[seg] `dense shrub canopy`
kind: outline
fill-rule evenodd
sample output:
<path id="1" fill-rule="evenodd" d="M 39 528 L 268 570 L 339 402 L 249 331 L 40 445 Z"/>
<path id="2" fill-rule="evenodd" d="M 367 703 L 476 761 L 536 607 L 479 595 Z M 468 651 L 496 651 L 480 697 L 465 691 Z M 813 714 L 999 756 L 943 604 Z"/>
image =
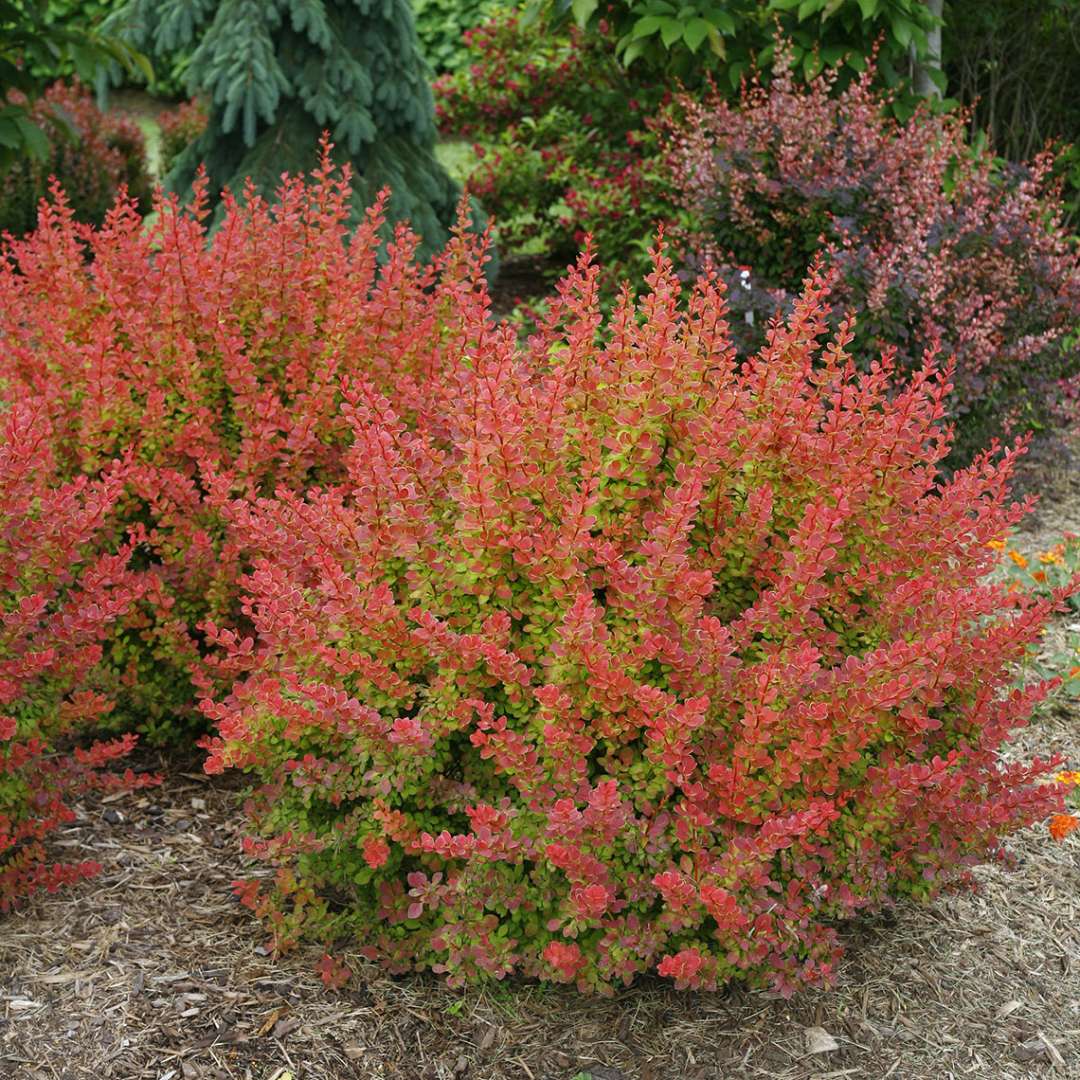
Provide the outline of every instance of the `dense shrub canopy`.
<path id="1" fill-rule="evenodd" d="M 84 477 L 65 483 L 58 480 L 51 454 L 48 414 L 40 401 L 24 400 L 7 406 L 0 416 L 0 911 L 40 888 L 52 889 L 95 872 L 96 864 L 88 860 L 73 864 L 49 863 L 42 840 L 73 815 L 65 800 L 89 788 L 137 787 L 153 782 L 151 778 L 111 774 L 102 767 L 131 750 L 133 736 L 63 753 L 72 736 L 91 734 L 111 703 L 101 692 L 102 640 L 144 590 L 146 583 L 128 569 L 129 549 L 103 553 L 108 514 L 121 493 L 123 478 L 116 469 L 94 483 Z"/>
<path id="2" fill-rule="evenodd" d="M 203 708 L 218 725 L 208 769 L 247 769 L 259 783 L 247 805 L 258 833 L 249 850 L 278 864 L 278 875 L 241 886 L 240 897 L 267 920 L 280 948 L 304 934 L 355 939 L 363 953 L 398 970 L 429 967 L 456 980 L 518 972 L 603 990 L 653 968 L 682 986 L 712 987 L 735 975 L 787 990 L 829 973 L 838 952 L 833 922 L 899 894 L 921 895 L 1059 800 L 1054 786 L 1035 783 L 1046 767 L 1001 764 L 996 749 L 1048 688 L 1011 689 L 1012 669 L 1062 593 L 1040 600 L 989 581 L 997 541 L 1025 512 L 1006 495 L 1015 452 L 985 454 L 946 483 L 935 472 L 950 443 L 941 421 L 949 380 L 930 358 L 909 383 L 893 386 L 888 355 L 860 374 L 849 354 L 853 328 L 846 322 L 826 346 L 828 278 L 815 272 L 785 325 L 773 328 L 761 353 L 739 360 L 732 345 L 721 291 L 704 279 L 683 299 L 670 264 L 660 256 L 639 304 L 624 298 L 604 327 L 597 298 L 597 270 L 586 262 L 563 286 L 550 322 L 522 349 L 509 329 L 488 323 L 483 289 L 459 295 L 463 328 L 434 351 L 398 349 L 393 378 L 357 350 L 340 411 L 352 432 L 342 483 L 223 506 L 235 541 L 255 556 L 244 584 L 251 631 L 206 627 L 233 692 L 208 697 Z"/>
<path id="3" fill-rule="evenodd" d="M 870 356 L 890 345 L 904 371 L 918 368 L 925 348 L 936 346 L 956 359 L 956 388 L 949 409 L 960 422 L 965 455 L 1002 429 L 1022 430 L 1046 421 L 1063 398 L 1062 382 L 1080 373 L 1080 355 L 1073 332 L 1080 317 L 1080 257 L 1060 224 L 1061 207 L 1046 183 L 1053 162 L 1045 154 L 1026 167 L 999 167 L 989 152 L 966 144 L 962 116 L 920 113 L 904 124 L 884 115 L 885 96 L 874 88 L 872 70 L 837 96 L 827 75 L 800 86 L 789 71 L 789 55 L 782 50 L 769 87 L 753 82 L 736 105 L 716 95 L 701 101 L 685 96 L 669 139 L 673 186 L 691 228 L 684 241 L 692 270 L 710 259 L 729 282 L 740 319 L 735 324 L 748 346 L 760 345 L 772 313 L 793 303 L 807 264 L 822 243 L 828 244 L 831 264 L 839 271 L 833 309 L 858 315 L 857 338 Z"/>
<path id="4" fill-rule="evenodd" d="M 162 738 L 191 712 L 194 696 L 190 673 L 199 667 L 201 619 L 238 617 L 237 578 L 244 556 L 227 537 L 214 500 L 224 493 L 269 494 L 280 484 L 295 487 L 342 479 L 349 426 L 340 411 L 342 379 L 359 357 L 391 383 L 402 366 L 433 353 L 444 336 L 459 334 L 459 294 L 475 289 L 474 266 L 461 263 L 457 241 L 429 268 L 414 263 L 417 239 L 404 233 L 387 253 L 376 236 L 384 224 L 382 204 L 350 235 L 351 197 L 347 184 L 331 178 L 328 155 L 315 186 L 290 181 L 273 208 L 253 194 L 244 203 L 227 196 L 220 229 L 209 235 L 205 182 L 198 184 L 193 205 L 181 211 L 174 200 L 158 201 L 156 222 L 148 230 L 129 201 L 121 201 L 102 230 L 86 234 L 64 203 L 45 208 L 38 231 L 12 246 L 0 269 L 0 400 L 42 399 L 51 421 L 56 460 L 62 477 L 99 473 L 130 448 L 134 455 L 125 494 L 113 515 L 115 534 L 136 530 L 138 564 L 154 573 L 156 583 L 108 642 L 108 659 L 118 675 L 116 716 Z"/>
<path id="5" fill-rule="evenodd" d="M 499 5 L 498 0 L 412 0 L 417 34 L 423 56 L 429 67 L 436 74 L 456 71 L 467 67 L 471 58 L 471 49 L 467 34 L 486 20 Z"/>

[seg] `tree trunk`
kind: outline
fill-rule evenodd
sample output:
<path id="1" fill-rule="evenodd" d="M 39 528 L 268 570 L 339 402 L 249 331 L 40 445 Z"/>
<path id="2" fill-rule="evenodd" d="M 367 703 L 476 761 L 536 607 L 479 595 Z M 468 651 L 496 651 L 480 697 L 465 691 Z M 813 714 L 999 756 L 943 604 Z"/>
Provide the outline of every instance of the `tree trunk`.
<path id="1" fill-rule="evenodd" d="M 914 88 L 916 93 L 924 98 L 943 98 L 942 88 L 931 77 L 931 72 L 941 72 L 942 32 L 943 0 L 927 0 L 927 7 L 936 20 L 934 27 L 927 33 L 927 50 L 923 57 L 916 59 L 914 75 Z"/>

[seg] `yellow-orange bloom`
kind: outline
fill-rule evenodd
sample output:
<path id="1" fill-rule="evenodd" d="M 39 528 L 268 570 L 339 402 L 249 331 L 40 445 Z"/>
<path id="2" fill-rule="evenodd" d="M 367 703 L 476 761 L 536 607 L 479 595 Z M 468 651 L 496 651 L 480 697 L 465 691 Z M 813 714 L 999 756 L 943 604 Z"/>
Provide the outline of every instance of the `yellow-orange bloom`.
<path id="1" fill-rule="evenodd" d="M 1070 785 L 1076 785 L 1080 786 L 1080 771 L 1070 771 L 1066 770 L 1056 775 L 1055 779 L 1060 783 Z"/>
<path id="2" fill-rule="evenodd" d="M 1051 817 L 1048 828 L 1053 839 L 1059 842 L 1063 841 L 1067 836 L 1080 827 L 1080 817 L 1070 814 L 1056 814 Z"/>
<path id="3" fill-rule="evenodd" d="M 1042 570 L 1035 570 L 1031 575 L 1033 579 L 1041 583 L 1045 583 L 1047 580 L 1046 572 Z"/>
<path id="4" fill-rule="evenodd" d="M 1015 564 L 1022 569 L 1026 568 L 1028 564 L 1028 560 L 1020 552 L 1013 550 L 1009 550 L 1008 555 Z"/>
<path id="5" fill-rule="evenodd" d="M 1047 565 L 1052 564 L 1059 564 L 1063 562 L 1063 553 L 1058 547 L 1045 552 L 1040 553 L 1038 557 L 1040 562 Z"/>
<path id="6" fill-rule="evenodd" d="M 998 551 L 1004 550 L 1005 546 L 1005 541 L 1001 540 L 992 540 L 987 542 L 987 546 Z"/>

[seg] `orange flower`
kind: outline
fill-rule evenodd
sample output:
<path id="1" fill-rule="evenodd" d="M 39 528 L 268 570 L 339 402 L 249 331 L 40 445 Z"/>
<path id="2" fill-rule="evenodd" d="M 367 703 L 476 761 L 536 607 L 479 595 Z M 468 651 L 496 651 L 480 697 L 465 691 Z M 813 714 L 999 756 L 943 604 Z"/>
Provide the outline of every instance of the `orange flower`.
<path id="1" fill-rule="evenodd" d="M 1000 551 L 1005 549 L 1005 541 L 1001 540 L 992 540 L 987 542 L 987 547 Z"/>
<path id="2" fill-rule="evenodd" d="M 1047 580 L 1047 576 L 1045 571 L 1041 570 L 1032 571 L 1031 577 L 1036 581 L 1044 584 Z"/>
<path id="3" fill-rule="evenodd" d="M 1080 771 L 1063 771 L 1055 776 L 1056 781 L 1062 784 L 1080 786 Z"/>
<path id="4" fill-rule="evenodd" d="M 1016 565 L 1022 569 L 1026 568 L 1028 564 L 1028 560 L 1019 552 L 1014 550 L 1009 550 L 1008 554 L 1010 558 Z"/>
<path id="5" fill-rule="evenodd" d="M 1080 666 L 1071 668 L 1069 675 L 1069 678 L 1075 678 L 1080 676 Z"/>
<path id="6" fill-rule="evenodd" d="M 1071 833 L 1080 827 L 1080 817 L 1070 814 L 1056 814 L 1051 817 L 1048 828 L 1050 833 L 1054 840 L 1061 842 Z"/>
<path id="7" fill-rule="evenodd" d="M 1040 562 L 1046 565 L 1053 564 L 1059 564 L 1063 562 L 1063 553 L 1060 547 L 1040 553 L 1038 557 Z"/>

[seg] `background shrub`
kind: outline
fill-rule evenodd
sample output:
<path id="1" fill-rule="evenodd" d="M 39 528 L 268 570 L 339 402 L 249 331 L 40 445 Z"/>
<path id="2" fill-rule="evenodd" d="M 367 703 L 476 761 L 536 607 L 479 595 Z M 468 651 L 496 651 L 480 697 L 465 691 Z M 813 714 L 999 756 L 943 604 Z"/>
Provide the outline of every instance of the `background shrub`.
<path id="1" fill-rule="evenodd" d="M 111 705 L 102 692 L 102 642 L 113 624 L 127 612 L 144 587 L 139 578 L 128 569 L 129 549 L 101 553 L 108 517 L 121 493 L 123 478 L 114 471 L 94 482 L 85 478 L 59 483 L 51 455 L 47 412 L 42 403 L 26 401 L 8 406 L 0 418 L 0 912 L 40 888 L 51 890 L 96 872 L 95 863 L 57 864 L 48 862 L 43 841 L 57 826 L 73 818 L 67 800 L 90 788 L 140 787 L 155 782 L 151 777 L 109 773 L 104 767 L 129 752 L 134 736 L 71 751 L 70 740 L 93 730 Z"/>
<path id="2" fill-rule="evenodd" d="M 149 209 L 151 184 L 146 165 L 144 139 L 136 123 L 129 118 L 100 112 L 89 90 L 77 83 L 56 82 L 30 106 L 29 115 L 48 140 L 48 153 L 42 158 L 23 156 L 0 175 L 0 230 L 18 235 L 33 229 L 40 200 L 48 196 L 50 177 L 55 177 L 64 188 L 77 221 L 100 225 L 115 199 L 118 186 L 125 185 L 144 213 Z"/>
<path id="3" fill-rule="evenodd" d="M 872 86 L 873 71 L 834 96 L 831 77 L 821 76 L 804 86 L 795 82 L 783 53 L 768 88 L 752 82 L 736 106 L 715 94 L 701 102 L 686 95 L 680 103 L 685 115 L 671 127 L 669 145 L 674 189 L 690 227 L 685 240 L 691 271 L 711 258 L 731 285 L 739 330 L 748 344 L 760 344 L 773 311 L 792 305 L 809 258 L 823 241 L 839 274 L 834 309 L 858 315 L 857 336 L 866 356 L 892 345 L 904 370 L 918 368 L 924 350 L 935 343 L 957 359 L 956 388 L 949 408 L 961 425 L 961 457 L 1003 430 L 1023 430 L 1045 424 L 1065 400 L 1063 384 L 1080 370 L 1075 330 L 1080 314 L 1080 267 L 1075 246 L 1060 225 L 1061 206 L 1048 182 L 1053 161 L 1046 154 L 1021 167 L 995 161 L 985 144 L 967 144 L 961 115 L 919 112 L 906 124 L 885 115 L 885 96 Z"/>
<path id="4" fill-rule="evenodd" d="M 867 57 L 875 50 L 879 53 L 882 71 L 890 85 L 905 84 L 900 107 L 909 109 L 915 95 L 905 86 L 912 76 L 925 71 L 930 86 L 941 90 L 945 85 L 928 38 L 936 22 L 925 0 L 727 0 L 722 4 L 693 0 L 677 5 L 664 0 L 582 0 L 533 0 L 529 9 L 546 13 L 553 21 L 572 19 L 581 29 L 609 36 L 612 50 L 626 66 L 648 67 L 673 79 L 695 84 L 710 68 L 735 90 L 756 65 L 769 63 L 777 29 L 788 39 L 793 59 L 807 79 L 829 66 L 843 79 L 864 71 Z"/>
<path id="5" fill-rule="evenodd" d="M 1003 765 L 996 750 L 1049 688 L 1011 689 L 1012 671 L 1064 590 L 1042 600 L 987 580 L 998 556 L 991 544 L 1025 513 L 1006 493 L 1015 452 L 983 456 L 947 483 L 935 473 L 950 444 L 941 422 L 948 379 L 930 363 L 906 383 L 891 387 L 888 358 L 860 375 L 849 355 L 849 324 L 826 346 L 828 281 L 814 274 L 789 318 L 758 355 L 739 362 L 730 340 L 722 294 L 706 280 L 683 299 L 670 264 L 660 258 L 639 304 L 623 299 L 603 328 L 595 267 L 585 266 L 563 283 L 550 323 L 521 349 L 509 329 L 485 323 L 483 293 L 469 295 L 465 331 L 435 356 L 401 354 L 394 381 L 355 370 L 341 410 L 353 430 L 345 483 L 230 504 L 234 542 L 259 554 L 244 582 L 253 633 L 208 627 L 234 691 L 203 706 L 218 727 L 207 769 L 241 768 L 253 775 L 251 851 L 278 865 L 277 876 L 240 885 L 240 898 L 266 919 L 279 949 L 303 934 L 348 939 L 395 971 L 430 968 L 456 982 L 517 972 L 603 991 L 653 968 L 682 987 L 711 987 L 737 976 L 784 991 L 829 974 L 837 955 L 836 921 L 901 894 L 924 896 L 1010 831 L 1061 804 L 1057 786 L 1034 783 L 1050 766 Z"/>
<path id="6" fill-rule="evenodd" d="M 147 59 L 116 38 L 100 32 L 96 24 L 104 6 L 92 0 L 77 5 L 82 17 L 71 19 L 73 4 L 66 0 L 6 0 L 0 7 L 0 174 L 29 155 L 38 161 L 49 157 L 49 138 L 31 108 L 51 80 L 74 74 L 91 83 L 104 65 L 114 64 L 118 72 L 132 73 L 139 68 L 147 78 L 151 73 Z"/>
<path id="7" fill-rule="evenodd" d="M 204 106 L 196 99 L 191 99 L 174 108 L 165 109 L 159 114 L 157 121 L 161 135 L 160 151 L 161 157 L 160 170 L 163 175 L 171 170 L 180 154 L 203 133 L 208 122 L 208 115 Z"/>
<path id="8" fill-rule="evenodd" d="M 665 94 L 658 84 L 636 78 L 615 62 L 608 40 L 572 29 L 558 34 L 540 34 L 516 13 L 502 12 L 465 36 L 474 62 L 466 68 L 435 83 L 436 109 L 443 134 L 473 138 L 478 159 L 466 185 L 493 217 L 501 253 L 546 255 L 554 273 L 576 259 L 587 235 L 591 235 L 609 287 L 625 276 L 639 279 L 648 268 L 648 250 L 658 223 L 672 215 L 672 203 L 654 132 L 647 123 Z"/>
<path id="9" fill-rule="evenodd" d="M 470 53 L 465 34 L 485 22 L 500 5 L 498 0 L 412 0 L 417 35 L 424 58 L 433 72 L 439 74 L 463 69 L 470 61 Z"/>
<path id="10" fill-rule="evenodd" d="M 296 179 L 283 186 L 274 207 L 254 195 L 242 205 L 227 197 L 222 224 L 210 237 L 204 184 L 189 209 L 161 201 L 153 226 L 146 228 L 130 201 L 121 201 L 103 229 L 87 234 L 64 201 L 47 208 L 36 232 L 12 246 L 0 268 L 0 400 L 42 399 L 49 415 L 60 476 L 98 475 L 131 447 L 134 458 L 114 521 L 118 537 L 132 529 L 138 542 L 137 565 L 152 575 L 153 584 L 109 639 L 106 659 L 116 674 L 117 718 L 160 740 L 180 732 L 194 718 L 192 672 L 199 667 L 202 619 L 239 617 L 237 579 L 244 556 L 225 536 L 217 502 L 231 494 L 271 494 L 275 488 L 341 480 L 349 427 L 341 412 L 341 380 L 359 358 L 394 381 L 401 366 L 431 356 L 459 331 L 459 294 L 475 290 L 476 261 L 462 260 L 460 238 L 428 269 L 413 264 L 414 238 L 404 235 L 386 251 L 381 243 L 382 204 L 351 234 L 348 182 L 333 177 L 327 157 L 311 188 Z"/>

